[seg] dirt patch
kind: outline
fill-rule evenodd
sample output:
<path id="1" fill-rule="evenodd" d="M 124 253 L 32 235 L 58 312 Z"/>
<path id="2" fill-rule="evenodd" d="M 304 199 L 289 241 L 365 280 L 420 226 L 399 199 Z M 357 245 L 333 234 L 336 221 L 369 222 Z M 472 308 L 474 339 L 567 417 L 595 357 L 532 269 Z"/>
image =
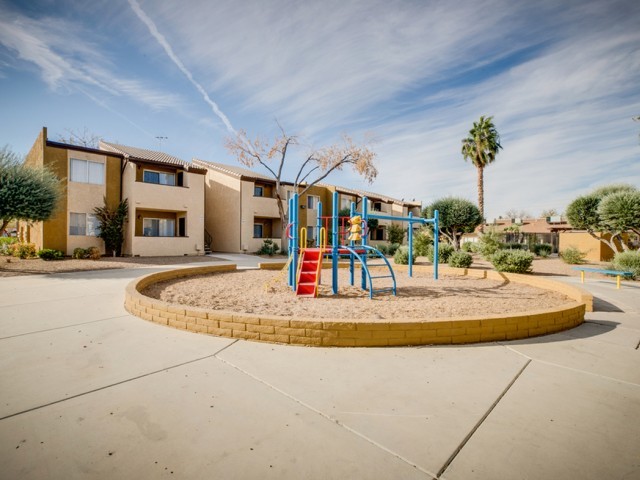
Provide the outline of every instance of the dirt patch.
<path id="1" fill-rule="evenodd" d="M 21 259 L 14 257 L 0 256 L 0 277 L 5 277 L 36 274 L 46 274 L 98 270 L 132 268 L 141 268 L 153 266 L 174 265 L 215 261 L 220 259 L 206 256 L 190 257 L 115 257 L 104 257 L 99 260 L 79 259 L 67 259 L 52 261 L 45 261 L 41 259 Z"/>
<path id="2" fill-rule="evenodd" d="M 349 274 L 347 270 L 339 270 L 340 289 L 338 295 L 332 295 L 330 283 L 331 274 L 329 270 L 323 271 L 324 285 L 319 286 L 319 298 L 299 298 L 286 285 L 286 276 L 279 272 L 259 270 L 246 270 L 230 273 L 219 273 L 172 280 L 157 283 L 144 290 L 142 294 L 170 303 L 204 308 L 270 315 L 293 316 L 303 318 L 383 320 L 388 321 L 424 318 L 447 318 L 491 314 L 508 314 L 574 304 L 575 302 L 561 294 L 520 284 L 468 277 L 443 276 L 435 282 L 430 274 L 415 273 L 413 278 L 397 273 L 397 296 L 382 293 L 369 300 L 368 293 L 358 286 L 359 275 L 354 286 L 349 286 Z M 374 284 L 374 288 L 381 288 L 387 284 Z"/>

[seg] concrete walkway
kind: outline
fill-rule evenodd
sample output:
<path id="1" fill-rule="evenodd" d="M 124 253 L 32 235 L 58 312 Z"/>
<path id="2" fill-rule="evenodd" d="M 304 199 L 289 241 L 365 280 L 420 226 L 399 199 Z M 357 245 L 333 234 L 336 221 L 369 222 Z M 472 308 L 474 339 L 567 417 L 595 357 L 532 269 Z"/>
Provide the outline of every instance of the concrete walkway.
<path id="1" fill-rule="evenodd" d="M 572 331 L 529 340 L 458 347 L 363 349 L 321 349 L 264 344 L 198 335 L 153 324 L 127 314 L 122 307 L 124 286 L 135 277 L 161 268 L 151 268 L 0 278 L 0 479 L 136 479 L 159 478 L 204 479 L 625 479 L 640 477 L 640 285 L 625 283 L 619 291 L 612 280 L 591 280 L 584 286 L 597 296 L 596 313 L 588 314 L 588 322 Z M 255 257 L 215 255 L 247 267 L 255 263 Z"/>

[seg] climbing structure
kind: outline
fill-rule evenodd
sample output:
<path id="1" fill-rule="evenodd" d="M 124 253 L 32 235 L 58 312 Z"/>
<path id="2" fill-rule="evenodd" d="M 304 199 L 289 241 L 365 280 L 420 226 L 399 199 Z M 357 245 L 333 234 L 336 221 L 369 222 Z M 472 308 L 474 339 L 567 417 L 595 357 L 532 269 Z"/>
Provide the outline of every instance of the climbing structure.
<path id="1" fill-rule="evenodd" d="M 318 287 L 320 280 L 323 253 L 321 248 L 307 248 L 302 251 L 299 265 L 298 278 L 296 292 L 296 296 L 313 297 L 317 297 Z"/>

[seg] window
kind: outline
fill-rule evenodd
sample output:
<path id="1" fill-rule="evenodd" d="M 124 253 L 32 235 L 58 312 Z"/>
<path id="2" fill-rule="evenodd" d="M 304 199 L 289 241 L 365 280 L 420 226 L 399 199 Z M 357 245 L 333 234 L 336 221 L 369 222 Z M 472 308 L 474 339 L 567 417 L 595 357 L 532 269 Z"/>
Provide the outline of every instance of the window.
<path id="1" fill-rule="evenodd" d="M 342 209 L 351 207 L 350 206 L 350 202 L 349 198 L 342 196 L 341 195 L 340 202 L 340 208 Z"/>
<path id="2" fill-rule="evenodd" d="M 98 236 L 100 232 L 100 223 L 96 216 L 92 214 L 78 213 L 70 213 L 69 228 L 69 235 L 80 236 Z"/>
<path id="3" fill-rule="evenodd" d="M 175 219 L 170 219 L 143 218 L 143 236 L 152 237 L 175 237 Z"/>
<path id="4" fill-rule="evenodd" d="M 317 196 L 309 195 L 307 198 L 307 208 L 310 209 L 317 209 L 318 204 L 320 200 L 321 199 Z"/>
<path id="5" fill-rule="evenodd" d="M 254 186 L 254 196 L 257 197 L 263 197 L 264 195 L 264 188 L 261 186 Z"/>
<path id="6" fill-rule="evenodd" d="M 160 172 L 148 170 L 144 170 L 143 178 L 143 182 L 164 185 L 175 186 L 175 174 L 173 173 Z"/>
<path id="7" fill-rule="evenodd" d="M 307 236 L 308 240 L 315 240 L 315 238 L 314 227 L 310 226 L 308 226 L 307 229 Z"/>
<path id="8" fill-rule="evenodd" d="M 382 203 L 380 202 L 372 202 L 372 210 L 376 212 L 381 212 L 382 210 Z"/>
<path id="9" fill-rule="evenodd" d="M 104 163 L 74 159 L 70 159 L 70 181 L 74 182 L 100 185 L 104 185 L 104 170 L 105 166 Z"/>
<path id="10" fill-rule="evenodd" d="M 263 224 L 254 224 L 254 238 L 263 238 Z"/>

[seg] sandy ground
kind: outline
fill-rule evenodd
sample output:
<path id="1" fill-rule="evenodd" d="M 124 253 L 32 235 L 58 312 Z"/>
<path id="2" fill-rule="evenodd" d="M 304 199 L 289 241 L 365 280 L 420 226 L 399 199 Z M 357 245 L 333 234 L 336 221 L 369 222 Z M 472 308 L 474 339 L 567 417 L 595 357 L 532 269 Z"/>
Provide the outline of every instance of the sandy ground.
<path id="1" fill-rule="evenodd" d="M 413 279 L 397 271 L 397 297 L 384 293 L 369 299 L 367 292 L 358 287 L 358 275 L 355 286 L 349 286 L 349 271 L 341 268 L 339 277 L 340 287 L 338 295 L 331 295 L 331 270 L 323 270 L 323 279 L 318 298 L 298 298 L 286 285 L 286 276 L 279 272 L 252 270 L 198 276 L 158 283 L 146 289 L 143 293 L 170 303 L 247 313 L 333 319 L 363 319 L 393 321 L 421 318 L 447 318 L 492 313 L 501 314 L 548 308 L 575 302 L 560 294 L 519 284 L 473 278 L 442 275 L 436 282 L 431 275 L 414 273 Z M 390 279 L 378 279 L 373 289 L 390 285 Z"/>

